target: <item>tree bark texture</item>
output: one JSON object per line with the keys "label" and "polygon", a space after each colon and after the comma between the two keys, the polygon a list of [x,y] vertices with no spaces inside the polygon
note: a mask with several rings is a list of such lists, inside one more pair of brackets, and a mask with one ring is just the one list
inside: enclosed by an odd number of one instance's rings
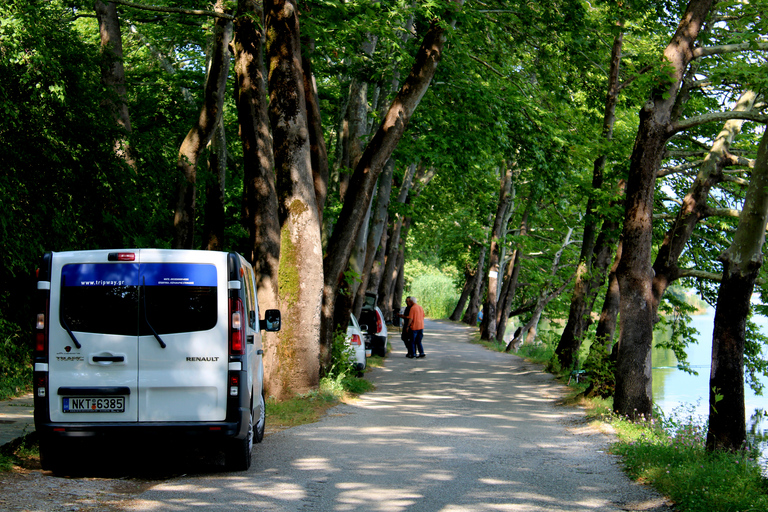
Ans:
{"label": "tree bark texture", "polygon": [[330,350],[322,351],[318,343],[323,271],[319,222],[312,170],[300,41],[299,14],[294,0],[269,0],[265,4],[270,100],[269,111],[273,137],[280,229],[279,292],[282,312],[291,321],[285,323],[279,335],[278,358],[281,363],[278,380],[297,393],[307,392],[319,383],[321,360],[324,364],[330,358]]}
{"label": "tree bark texture", "polygon": [[464,272],[464,285],[460,297],[454,310],[450,316],[449,319],[453,321],[460,321],[462,315],[466,306],[471,292],[474,286],[474,283],[477,276],[473,274],[471,269],[466,268]]}
{"label": "tree bark texture", "polygon": [[353,308],[355,315],[359,316],[369,284],[377,251],[381,244],[387,222],[394,167],[394,159],[389,159],[379,179],[376,204],[366,242],[365,257],[361,277],[361,282],[356,295]]}
{"label": "tree bark texture", "polygon": [[491,234],[488,279],[488,291],[481,329],[481,339],[488,340],[496,336],[497,330],[496,316],[497,300],[496,292],[499,280],[500,241],[503,224],[510,204],[512,180],[512,167],[507,165],[505,170],[500,179],[499,197],[496,214]]}
{"label": "tree bark texture", "polygon": [[[691,237],[697,223],[708,215],[707,208],[707,201],[711,188],[723,180],[723,170],[728,163],[729,149],[736,135],[740,132],[744,120],[729,120],[723,127],[706,157],[694,182],[683,200],[674,222],[667,232],[653,265],[654,275],[653,281],[654,313],[657,313],[662,297],[669,285],[680,277],[679,258]],[[733,111],[750,111],[757,97],[754,91],[745,91],[733,109]]]}
{"label": "tree bark texture", "polygon": [[208,175],[206,181],[206,194],[203,237],[203,245],[206,250],[221,251],[225,245],[224,237],[225,231],[225,205],[224,205],[226,185],[227,157],[226,136],[221,118],[209,145],[210,149],[208,164]]}
{"label": "tree bark texture", "polygon": [[[515,250],[510,262],[501,295],[500,300],[496,339],[500,342],[504,340],[507,325],[518,282],[520,269],[521,249],[520,243]],[[528,232],[528,222],[529,214],[535,199],[531,199],[523,214],[519,231],[519,236],[527,236]]]}
{"label": "tree bark texture", "polygon": [[[600,155],[595,161],[593,167],[592,190],[587,201],[583,241],[575,278],[568,319],[555,352],[558,358],[561,368],[570,368],[574,362],[574,358],[582,343],[586,331],[590,323],[590,317],[596,291],[595,287],[596,281],[602,284],[603,276],[595,276],[596,270],[592,267],[596,235],[601,220],[596,211],[598,204],[596,196],[603,186],[606,155]],[[615,36],[611,54],[608,90],[606,98],[603,123],[602,136],[606,141],[612,139],[619,88],[619,75],[623,37],[623,32]]]}
{"label": "tree bark texture", "polygon": [[[267,108],[266,79],[263,60],[264,26],[263,2],[259,0],[239,0],[233,45],[236,77],[235,93],[238,115],[240,137],[243,149],[243,164],[244,216],[249,238],[248,258],[254,266],[259,304],[261,310],[280,308],[278,297],[278,275],[280,251],[280,228],[273,156],[273,144]],[[278,370],[281,366],[278,356],[278,333],[263,333],[264,355],[265,389],[271,395],[281,399],[290,396],[289,381],[278,379]]]}
{"label": "tree bark texture", "polygon": [[[94,5],[99,27],[102,58],[101,71],[101,79],[103,84],[111,93],[103,103],[117,124],[126,135],[131,133],[132,129],[128,107],[126,100],[127,92],[123,62],[123,49],[120,26],[115,3],[97,0]],[[124,138],[116,141],[114,146],[115,154],[135,170],[136,166],[128,140]]]}
{"label": "tree bark texture", "polygon": [[485,288],[484,271],[486,254],[488,249],[487,246],[483,246],[481,249],[476,270],[477,279],[476,279],[474,288],[470,297],[469,304],[461,321],[471,326],[476,326],[483,294]]}
{"label": "tree bark texture", "polygon": [[714,323],[711,369],[709,387],[709,426],[706,443],[708,450],[727,450],[734,451],[743,449],[746,438],[744,391],[744,351],[746,332],[746,323],[751,307],[750,303],[755,281],[763,261],[762,250],[765,240],[765,228],[768,221],[768,137],[764,134],[758,149],[758,154],[733,242],[720,258],[724,263],[723,279],[719,290]]}
{"label": "tree bark texture", "polygon": [[[324,209],[327,193],[329,174],[328,157],[323,134],[321,115],[316,83],[311,64],[311,55],[306,55],[302,57],[303,81],[307,106],[307,122],[309,130],[311,161],[315,194],[319,220],[322,227]],[[307,41],[305,46],[312,48],[313,44]]]}
{"label": "tree bark texture", "polygon": [[[397,276],[397,256],[400,243],[400,239],[403,222],[403,215],[398,213],[393,217],[391,235],[388,240],[387,256],[379,289],[378,303],[384,317],[391,322],[392,314],[392,293],[395,280]],[[396,203],[406,204],[408,200],[408,195],[413,185],[413,180],[416,169],[416,164],[411,164],[407,169],[396,199]]]}
{"label": "tree bark texture", "polygon": [[344,203],[329,242],[327,254],[324,260],[324,278],[321,344],[326,347],[331,343],[334,328],[333,324],[335,297],[348,262],[350,254],[364,215],[371,200],[373,188],[384,166],[391,156],[404,132],[411,117],[430,84],[442,56],[443,48],[447,38],[447,29],[443,21],[434,20],[426,34],[418,51],[411,72],[390,107],[381,125],[367,146],[350,180],[349,194]]}
{"label": "tree bark texture", "polygon": [[623,250],[617,273],[620,290],[620,345],[616,370],[616,390],[614,400],[614,411],[631,418],[652,416],[651,353],[654,313],[653,303],[651,257],[653,199],[656,173],[662,159],[666,142],[671,133],[670,118],[684,73],[692,58],[695,41],[711,7],[712,0],[691,0],[671,41],[664,52],[664,63],[669,77],[654,90],[651,98],[640,111],[638,132],[630,161],[625,214],[622,236]]}
{"label": "tree bark texture", "polygon": [[[194,245],[195,220],[196,210],[197,166],[200,155],[209,142],[222,114],[230,63],[229,44],[232,38],[233,30],[233,22],[223,18],[217,18],[214,24],[210,63],[206,78],[203,104],[194,125],[187,134],[180,147],[176,167],[183,177],[179,185],[174,218],[174,234],[173,247],[179,249],[192,249]],[[216,5],[217,12],[224,12],[224,0],[219,0]]]}

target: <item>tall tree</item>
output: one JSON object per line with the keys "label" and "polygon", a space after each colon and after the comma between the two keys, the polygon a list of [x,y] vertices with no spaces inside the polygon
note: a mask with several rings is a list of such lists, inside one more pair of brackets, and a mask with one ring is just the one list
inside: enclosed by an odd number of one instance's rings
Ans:
{"label": "tall tree", "polygon": [[672,135],[670,121],[680,85],[688,65],[693,58],[694,44],[710,10],[713,0],[691,0],[683,13],[679,26],[664,52],[663,59],[664,78],[653,91],[650,98],[640,111],[640,123],[630,163],[625,214],[622,234],[623,250],[617,273],[621,293],[620,312],[621,333],[616,373],[616,389],[613,409],[619,414],[633,418],[641,416],[650,417],[652,413],[651,380],[651,350],[654,314],[653,307],[651,253],[653,196],[656,174],[662,159],[667,139]]}
{"label": "tall tree", "polygon": [[269,112],[273,135],[280,229],[279,288],[281,308],[291,321],[282,328],[278,348],[281,365],[279,372],[285,376],[294,392],[305,392],[318,384],[320,365],[318,340],[319,336],[323,273],[319,217],[311,161],[311,153],[300,40],[299,13],[294,0],[269,0],[265,5],[267,42],[268,78],[270,95]]}
{"label": "tall tree", "polygon": [[[126,96],[127,92],[123,59],[123,46],[119,20],[115,3],[96,0],[95,9],[98,20],[102,54],[102,83],[108,88],[109,92],[105,99],[105,105],[126,136],[131,133],[132,129]],[[115,141],[115,153],[136,171],[136,163],[128,139],[124,137]]]}
{"label": "tall tree", "polygon": [[762,249],[765,241],[765,230],[768,219],[768,135],[764,135],[759,146],[757,158],[732,245],[719,257],[723,263],[723,278],[719,289],[713,331],[712,360],[709,385],[709,422],[706,445],[709,451],[720,449],[734,451],[743,449],[746,438],[746,430],[744,396],[744,352],[746,333],[746,322],[751,310],[751,299],[756,279],[763,261]]}
{"label": "tall tree", "polygon": [[[255,270],[259,303],[262,309],[279,309],[278,292],[278,275],[280,251],[280,231],[272,139],[267,107],[266,79],[263,59],[264,27],[264,5],[262,0],[239,0],[234,27],[235,33],[233,43],[236,79],[235,94],[243,156],[243,189],[244,215],[248,236],[247,255]],[[265,384],[269,393],[280,399],[291,393],[289,376],[280,374],[281,363],[278,357],[279,337],[274,333],[266,333],[264,339]]]}
{"label": "tall tree", "polygon": [[481,329],[481,338],[487,340],[495,337],[497,333],[496,311],[498,298],[497,293],[499,279],[500,249],[503,226],[510,206],[512,185],[512,165],[505,165],[504,170],[501,174],[499,196],[496,214],[491,233],[491,239],[488,278],[488,291]]}
{"label": "tall tree", "polygon": [[[194,126],[189,130],[180,147],[176,166],[183,176],[178,188],[178,194],[174,217],[174,233],[173,248],[193,249],[194,245],[195,219],[196,212],[197,166],[200,155],[210,141],[222,114],[230,65],[229,44],[232,38],[233,26],[231,19],[218,17],[214,23],[212,44],[205,86],[204,99]],[[215,8],[216,12],[222,13],[226,10],[224,0],[218,0]]]}

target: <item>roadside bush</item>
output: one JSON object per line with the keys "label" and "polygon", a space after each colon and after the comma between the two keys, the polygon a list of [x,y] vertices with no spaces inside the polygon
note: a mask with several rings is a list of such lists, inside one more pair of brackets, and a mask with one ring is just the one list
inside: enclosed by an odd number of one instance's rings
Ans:
{"label": "roadside bush", "polygon": [[419,304],[424,308],[426,316],[437,319],[446,318],[453,312],[460,295],[454,284],[454,279],[450,276],[433,267],[426,266],[418,262],[406,264],[407,288],[407,295],[415,296]]}
{"label": "roadside bush", "polygon": [[21,329],[15,325],[0,318],[0,399],[5,399],[19,395],[30,389],[32,377],[31,355],[29,348],[23,339]]}

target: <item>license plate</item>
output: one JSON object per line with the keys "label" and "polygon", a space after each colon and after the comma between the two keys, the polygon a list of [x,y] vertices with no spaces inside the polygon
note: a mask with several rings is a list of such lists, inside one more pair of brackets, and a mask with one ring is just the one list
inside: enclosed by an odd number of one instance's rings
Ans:
{"label": "license plate", "polygon": [[117,413],[125,412],[125,397],[63,397],[63,413],[86,413],[95,412],[100,413],[119,412]]}

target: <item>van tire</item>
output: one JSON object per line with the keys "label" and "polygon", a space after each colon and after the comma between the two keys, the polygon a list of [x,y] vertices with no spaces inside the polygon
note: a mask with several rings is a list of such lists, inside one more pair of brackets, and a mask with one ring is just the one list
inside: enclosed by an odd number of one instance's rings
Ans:
{"label": "van tire", "polygon": [[261,443],[263,439],[265,431],[266,417],[266,403],[263,391],[260,397],[260,411],[261,411],[259,419],[254,430],[253,441],[255,443]]}
{"label": "van tire", "polygon": [[227,468],[232,471],[245,471],[250,468],[253,450],[254,434],[254,411],[251,409],[248,432],[244,439],[230,439],[225,451],[225,464]]}

